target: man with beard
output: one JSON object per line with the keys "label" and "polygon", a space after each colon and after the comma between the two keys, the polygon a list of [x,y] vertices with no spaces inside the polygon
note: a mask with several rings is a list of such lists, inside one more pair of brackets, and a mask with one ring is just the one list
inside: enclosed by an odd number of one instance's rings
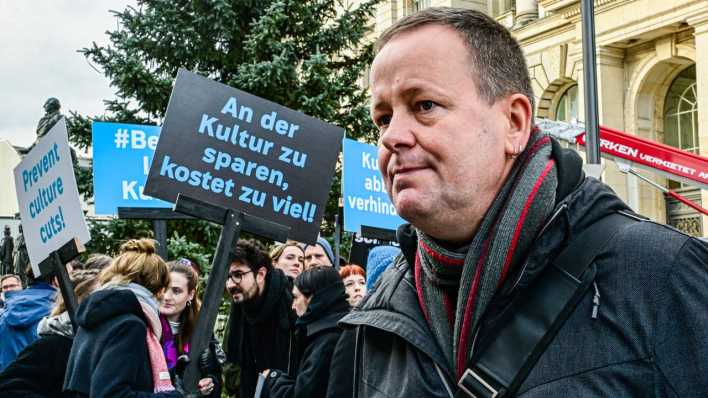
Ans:
{"label": "man with beard", "polygon": [[271,259],[265,250],[258,242],[250,240],[240,240],[232,255],[226,287],[233,300],[229,324],[229,335],[226,344],[228,361],[241,367],[240,386],[240,397],[254,397],[258,374],[267,369],[290,369],[291,350],[293,345],[295,316],[291,309],[293,299],[287,278],[282,271],[273,267]]}

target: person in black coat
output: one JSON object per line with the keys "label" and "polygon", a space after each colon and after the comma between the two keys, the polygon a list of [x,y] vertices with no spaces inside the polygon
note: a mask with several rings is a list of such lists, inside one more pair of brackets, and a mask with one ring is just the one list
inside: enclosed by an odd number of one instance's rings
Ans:
{"label": "person in black coat", "polygon": [[333,353],[341,332],[336,323],[350,311],[343,283],[336,269],[329,267],[314,267],[300,274],[295,280],[293,291],[293,308],[299,317],[296,323],[297,329],[297,356],[298,364],[296,372],[284,372],[280,370],[264,371],[267,394],[270,398],[325,398],[327,392]]}
{"label": "person in black coat", "polygon": [[240,366],[240,398],[250,398],[254,396],[259,373],[270,368],[288,369],[289,360],[294,354],[294,332],[296,316],[291,308],[292,296],[288,279],[281,270],[273,268],[271,258],[259,242],[251,240],[240,240],[232,254],[226,288],[233,300],[229,322],[229,335],[226,343],[227,353],[227,362]]}
{"label": "person in black coat", "polygon": [[77,313],[78,328],[68,362],[64,385],[68,397],[115,398],[120,397],[143,398],[179,398],[184,396],[173,387],[159,340],[162,332],[158,314],[159,308],[157,297],[169,286],[170,280],[169,270],[164,262],[155,252],[154,241],[147,239],[129,240],[121,248],[121,253],[100,275],[101,288],[89,296],[79,307]]}
{"label": "person in black coat", "polygon": [[[18,356],[0,375],[0,389],[3,398],[60,398],[65,396],[62,392],[66,368],[72,345],[74,334],[69,315],[61,299],[59,299],[51,315],[41,320],[38,326],[38,334],[40,338],[25,348]],[[80,302],[96,288],[98,270],[88,271],[77,271],[72,274],[71,280],[76,287],[74,292]]]}

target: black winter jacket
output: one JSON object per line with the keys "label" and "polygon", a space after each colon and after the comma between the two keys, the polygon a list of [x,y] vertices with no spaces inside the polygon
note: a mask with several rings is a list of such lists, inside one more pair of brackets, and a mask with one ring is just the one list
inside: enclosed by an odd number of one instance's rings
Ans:
{"label": "black winter jacket", "polygon": [[267,369],[280,369],[289,370],[290,359],[294,354],[294,332],[296,316],[291,308],[292,300],[291,286],[285,274],[280,269],[272,269],[267,273],[264,293],[259,298],[248,304],[232,304],[229,324],[229,334],[227,344],[227,361],[239,365],[241,369],[240,382],[240,397],[253,397],[256,389],[258,374]]}
{"label": "black winter jacket", "polygon": [[[592,317],[594,288],[587,292],[540,358],[519,391],[518,396],[523,398],[588,397],[708,397],[708,313],[705,309],[708,302],[708,245],[664,225],[643,221],[632,223],[620,231],[594,262],[597,272],[595,281],[600,297],[597,320]],[[339,347],[357,347],[346,397],[452,397],[457,388],[457,381],[445,360],[419,308],[411,265],[418,240],[409,225],[398,231],[403,254],[384,275],[361,305],[341,321],[340,325],[350,329],[348,342]],[[630,210],[609,188],[595,179],[582,177],[578,156],[563,150],[554,141],[553,152],[558,164],[559,183],[556,208],[529,252],[526,264],[509,277],[486,310],[472,348],[473,352],[484,345],[495,332],[495,318],[512,298],[529,287],[542,269],[550,264],[568,241],[599,219],[613,212]]]}
{"label": "black winter jacket", "polygon": [[324,398],[327,394],[328,383],[330,376],[330,369],[334,350],[342,330],[337,326],[337,322],[349,312],[350,308],[347,301],[343,283],[340,282],[315,293],[309,305],[306,313],[297,321],[297,355],[299,363],[295,372],[284,372],[280,370],[271,370],[266,380],[266,384],[270,398]]}
{"label": "black winter jacket", "polygon": [[25,348],[19,355],[0,375],[0,395],[4,398],[61,398],[65,396],[62,392],[67,361],[72,347],[72,338],[60,335],[48,335],[40,338]]}
{"label": "black winter jacket", "polygon": [[112,398],[137,398],[182,397],[179,392],[153,393],[154,386],[146,341],[147,326],[141,307],[135,294],[127,290],[100,290],[90,295],[77,309],[77,322],[79,326],[70,355],[65,378],[64,388],[69,391],[71,397]]}

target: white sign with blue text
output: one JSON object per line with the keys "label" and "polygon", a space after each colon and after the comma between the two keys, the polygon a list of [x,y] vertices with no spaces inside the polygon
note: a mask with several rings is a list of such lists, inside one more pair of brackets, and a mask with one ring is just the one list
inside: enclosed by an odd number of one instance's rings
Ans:
{"label": "white sign with blue text", "polygon": [[166,208],[172,208],[171,204],[144,194],[144,187],[160,134],[159,126],[101,122],[93,121],[92,126],[93,160],[93,177],[95,201],[95,212],[99,215],[117,215],[117,207]]}
{"label": "white sign with blue text", "polygon": [[40,275],[39,264],[53,252],[74,238],[78,238],[82,244],[86,244],[91,238],[84,218],[74,173],[65,121],[63,117],[37,144],[24,158],[14,170],[15,184],[24,234],[32,268],[35,275]]}
{"label": "white sign with blue text", "polygon": [[362,225],[382,229],[394,230],[405,221],[397,215],[395,207],[390,200],[384,184],[383,179],[377,165],[377,150],[375,146],[344,138],[343,145],[343,178],[342,187],[344,203],[344,231],[360,233]]}

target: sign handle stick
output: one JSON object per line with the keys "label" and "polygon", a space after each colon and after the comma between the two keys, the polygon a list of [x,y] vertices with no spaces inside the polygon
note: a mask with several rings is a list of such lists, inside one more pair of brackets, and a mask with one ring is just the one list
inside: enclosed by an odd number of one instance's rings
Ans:
{"label": "sign handle stick", "polygon": [[73,285],[70,279],[65,265],[79,255],[85,249],[78,238],[73,238],[58,249],[50,253],[48,257],[39,264],[38,267],[42,275],[47,274],[54,274],[58,280],[60,289],[65,306],[71,320],[74,331],[78,330],[75,318],[75,312],[78,307]]}
{"label": "sign handle stick", "polygon": [[153,230],[155,239],[159,244],[157,250],[157,254],[161,257],[166,261],[168,260],[167,234],[167,229],[166,220],[162,219],[154,219],[153,222]]}
{"label": "sign handle stick", "polygon": [[[204,295],[203,304],[190,343],[189,363],[185,371],[184,384],[187,391],[197,391],[198,382],[200,378],[199,357],[202,351],[206,349],[212,337],[212,333],[219,307],[222,298],[229,267],[230,255],[239,237],[242,225],[242,214],[233,210],[223,210],[224,214],[223,221],[223,228],[221,232]],[[180,199],[179,197],[174,209],[180,212]],[[213,213],[214,208],[208,210]],[[197,216],[198,214],[190,213]]]}
{"label": "sign handle stick", "polygon": [[57,250],[51,253],[55,269],[55,274],[59,282],[60,289],[64,302],[66,310],[68,313],[75,333],[78,327],[76,320],[76,311],[78,304],[73,285],[68,274],[66,267]]}
{"label": "sign handle stick", "polygon": [[341,243],[340,234],[340,230],[339,215],[335,213],[335,230],[334,234],[335,234],[334,238],[335,248],[335,263],[334,265],[337,270],[340,264],[340,247]]}

